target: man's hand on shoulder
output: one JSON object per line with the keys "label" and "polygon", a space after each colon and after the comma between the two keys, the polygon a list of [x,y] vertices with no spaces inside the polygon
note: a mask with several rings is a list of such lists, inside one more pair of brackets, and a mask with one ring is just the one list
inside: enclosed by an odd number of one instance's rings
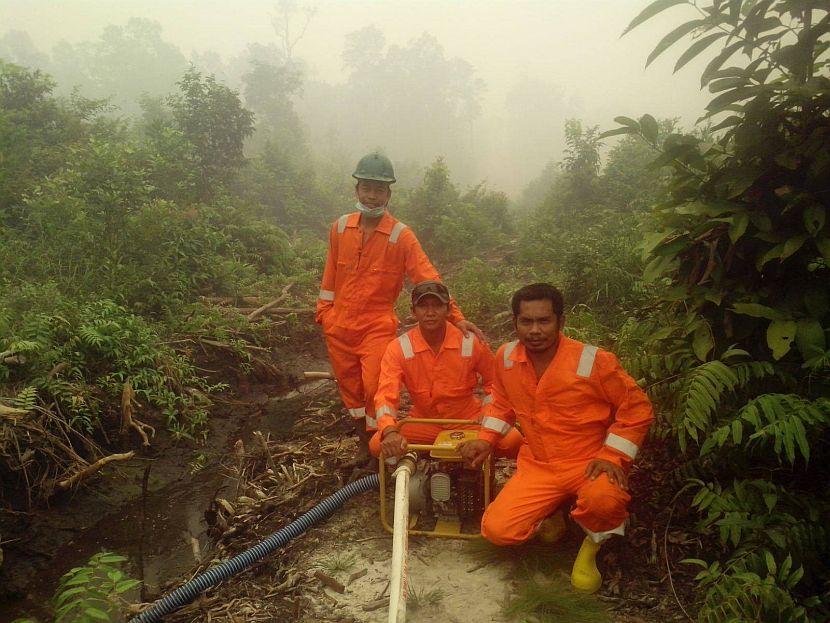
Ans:
{"label": "man's hand on shoulder", "polygon": [[458,446],[458,450],[461,456],[474,468],[480,467],[492,451],[492,446],[488,441],[478,439],[463,442]]}
{"label": "man's hand on shoulder", "polygon": [[613,484],[617,484],[622,490],[627,490],[627,476],[625,472],[622,468],[611,462],[603,459],[594,459],[588,465],[585,472],[585,476],[590,480],[594,480],[603,473],[607,474],[608,480]]}
{"label": "man's hand on shoulder", "polygon": [[471,332],[475,334],[482,342],[486,344],[487,340],[482,331],[473,323],[468,320],[460,320],[456,325],[457,328],[461,330],[465,337]]}
{"label": "man's hand on shoulder", "polygon": [[397,431],[393,430],[383,435],[381,443],[381,454],[387,458],[392,457],[401,458],[405,453],[408,445],[406,438]]}

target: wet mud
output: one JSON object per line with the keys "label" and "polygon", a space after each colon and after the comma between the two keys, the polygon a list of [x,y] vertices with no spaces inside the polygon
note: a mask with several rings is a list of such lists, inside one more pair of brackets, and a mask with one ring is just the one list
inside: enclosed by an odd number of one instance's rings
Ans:
{"label": "wet mud", "polygon": [[215,497],[233,497],[235,482],[226,468],[238,439],[250,444],[253,431],[260,431],[274,439],[283,439],[310,402],[335,398],[335,386],[327,380],[300,384],[293,390],[270,397],[264,387],[245,387],[247,394],[225,404],[218,404],[210,421],[208,436],[203,444],[157,437],[141,457],[102,472],[90,485],[70,495],[53,499],[50,507],[29,514],[2,512],[0,532],[3,536],[5,560],[0,570],[0,623],[24,616],[46,619],[50,612],[49,604],[61,575],[73,567],[82,565],[94,554],[105,549],[129,558],[124,571],[143,581],[142,600],[157,598],[169,583],[192,569],[195,564],[212,556],[205,513]]}

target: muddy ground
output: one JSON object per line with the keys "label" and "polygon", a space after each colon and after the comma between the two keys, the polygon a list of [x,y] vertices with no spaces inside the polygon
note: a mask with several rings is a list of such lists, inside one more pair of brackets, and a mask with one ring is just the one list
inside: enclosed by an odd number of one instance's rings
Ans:
{"label": "muddy ground", "polygon": [[[202,445],[157,438],[142,458],[106,471],[73,495],[53,500],[53,506],[30,515],[2,514],[6,560],[0,572],[0,623],[27,614],[48,620],[50,597],[61,574],[104,548],[129,557],[128,573],[145,581],[142,593],[130,596],[136,602],[149,603],[216,562],[238,553],[279,529],[357,475],[348,464],[356,445],[332,382],[301,383],[301,370],[328,368],[319,350],[281,362],[285,374],[270,384],[240,378],[235,393],[218,401],[207,442]],[[385,598],[392,540],[379,523],[377,494],[371,491],[352,500],[334,516],[237,577],[212,590],[167,620],[177,622],[333,621],[369,623],[386,620]],[[467,542],[419,537],[410,540],[409,574],[411,589],[409,621],[510,621],[503,611],[531,577],[554,592],[569,591],[567,574],[582,535],[575,529],[553,550],[535,543],[504,556]],[[676,526],[681,512],[671,509],[657,494],[669,459],[656,451],[631,475],[636,502],[629,535],[604,547],[599,561],[606,580],[600,595],[590,598],[607,612],[600,619],[569,616],[568,621],[644,623],[686,620],[676,603],[693,601],[689,574],[676,561],[690,555],[694,540],[669,524],[673,512]],[[320,571],[344,585],[343,593],[330,589],[314,574]],[[265,433],[267,451],[260,449],[254,430]],[[553,563],[538,565],[540,557]],[[231,510],[217,503],[225,499]]]}
{"label": "muddy ground", "polygon": [[[47,619],[50,614],[49,603],[60,576],[72,567],[84,564],[94,554],[105,549],[128,557],[127,572],[144,581],[143,597],[157,596],[162,586],[191,569],[213,546],[205,515],[215,497],[233,495],[225,466],[237,440],[249,438],[256,429],[279,439],[287,436],[297,416],[319,395],[334,400],[332,383],[302,380],[302,370],[328,368],[321,347],[306,353],[291,353],[290,361],[282,360],[278,375],[231,378],[234,389],[216,398],[205,441],[174,440],[160,427],[150,447],[139,450],[139,455],[131,461],[113,464],[77,490],[52,496],[47,505],[29,512],[14,511],[7,505],[0,509],[0,532],[3,536],[4,563],[0,568],[0,623],[26,615]],[[220,370],[221,360],[202,362]]]}
{"label": "muddy ground", "polygon": [[[674,597],[656,536],[660,522],[645,505],[639,514],[652,522],[647,525],[634,516],[629,537],[616,540],[603,548],[599,564],[607,579],[599,595],[574,599],[567,575],[583,535],[575,525],[555,547],[533,542],[517,549],[494,548],[480,541],[475,543],[417,537],[410,540],[409,574],[411,593],[408,620],[415,622],[450,621],[524,621],[565,620],[575,623],[662,623],[686,620]],[[286,547],[171,617],[172,622],[216,621],[221,622],[296,621],[306,623],[321,621],[347,623],[385,621],[392,538],[380,527],[377,492],[372,491],[352,499],[329,520],[313,527]],[[273,447],[289,465],[307,465],[326,474],[319,487],[302,493],[303,503],[276,512],[264,501],[229,519],[227,530],[237,535],[231,539],[219,539],[221,559],[242,551],[281,527],[348,480],[351,470],[342,468],[354,451],[354,442],[343,419],[328,424],[332,414],[312,409],[309,416],[298,421],[289,442]],[[544,591],[569,601],[566,616],[557,618],[507,617],[504,611],[532,580]],[[268,475],[267,463],[253,456],[244,468],[251,486],[243,484],[246,499],[253,498],[258,487],[268,496],[279,495],[281,476]],[[683,557],[682,546],[669,545],[677,591],[691,601],[689,577],[678,570],[677,558]],[[687,536],[669,528],[664,533],[678,543]],[[327,428],[326,435],[309,436],[306,431]],[[344,586],[333,589],[331,579]],[[318,577],[321,570],[327,579]]]}

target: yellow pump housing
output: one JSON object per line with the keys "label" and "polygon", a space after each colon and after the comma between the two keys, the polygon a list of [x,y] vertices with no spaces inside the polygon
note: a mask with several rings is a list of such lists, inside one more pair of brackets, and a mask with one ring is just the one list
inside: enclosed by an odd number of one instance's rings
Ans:
{"label": "yellow pump housing", "polygon": [[[409,444],[407,450],[416,452],[420,454],[428,452],[431,459],[447,462],[464,462],[457,449],[462,442],[477,439],[478,430],[460,429],[448,429],[440,432],[432,444]],[[439,518],[433,530],[408,529],[408,534],[432,537],[467,539],[481,538],[480,533],[463,533],[460,520]],[[389,524],[386,494],[387,484],[387,470],[383,455],[381,455],[379,465],[380,501],[380,521],[386,531],[393,533],[393,527]],[[484,462],[481,469],[484,487],[484,509],[491,503],[491,495],[492,455]],[[446,425],[464,425],[479,424],[471,420],[413,418],[407,418],[404,423],[424,423]]]}

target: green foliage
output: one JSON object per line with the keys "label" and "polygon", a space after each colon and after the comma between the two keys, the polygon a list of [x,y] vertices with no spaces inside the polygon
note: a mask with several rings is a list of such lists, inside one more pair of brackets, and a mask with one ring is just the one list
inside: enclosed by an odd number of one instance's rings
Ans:
{"label": "green foliage", "polygon": [[118,612],[123,603],[121,596],[139,586],[141,582],[128,578],[120,568],[121,564],[127,560],[125,557],[106,552],[93,555],[85,566],[73,568],[63,576],[59,584],[54,601],[55,613],[55,623],[92,623],[96,621],[114,621]]}
{"label": "green foliage", "polygon": [[749,361],[734,361],[746,353],[739,351],[727,351],[722,359],[705,362],[690,369],[668,387],[668,392],[676,397],[676,404],[669,408],[672,413],[678,414],[678,419],[672,422],[681,450],[685,450],[688,440],[699,442],[702,435],[709,435],[712,431],[714,418],[722,411],[727,398],[734,397],[738,390],[747,388],[750,382],[770,376],[775,372],[769,363]]}
{"label": "green foliage", "polygon": [[497,314],[503,314],[510,310],[510,298],[512,294],[519,286],[519,280],[514,276],[505,275],[503,271],[477,258],[466,261],[458,272],[448,280],[452,289],[452,293],[465,315],[475,322],[485,322]]}
{"label": "green foliage", "polygon": [[[569,306],[587,305],[596,315],[618,318],[618,308],[634,309],[648,301],[651,295],[641,282],[642,262],[636,248],[641,241],[645,207],[656,197],[662,197],[666,180],[665,171],[648,167],[653,157],[641,139],[628,138],[611,150],[606,165],[601,169],[599,151],[602,144],[596,128],[584,128],[580,122],[571,119],[566,125],[567,148],[560,175],[554,178],[544,201],[536,207],[523,223],[517,261],[535,274],[538,279],[552,282],[563,288]],[[659,127],[662,132],[674,126],[666,120]],[[603,320],[602,324],[610,326],[620,323]]]}
{"label": "green foliage", "polygon": [[[818,603],[814,598],[802,605],[793,600],[792,593],[803,574],[803,567],[793,568],[792,558],[788,555],[779,567],[771,553],[765,550],[762,561],[758,555],[748,557],[728,570],[722,569],[717,561],[709,565],[704,561],[695,558],[685,561],[704,568],[696,577],[700,584],[708,589],[698,616],[700,622],[717,623],[721,621],[785,621],[793,623],[807,623],[811,621],[807,608]],[[760,567],[759,571],[753,570]]]}
{"label": "green foliage", "polygon": [[594,199],[595,187],[600,169],[600,158],[599,151],[602,146],[597,126],[584,128],[579,120],[571,119],[565,122],[565,138],[566,146],[562,166],[569,176],[570,197],[567,205],[561,207],[566,208],[572,206],[577,209],[565,211],[570,215],[579,214],[579,210],[585,203]]}
{"label": "green foliage", "polygon": [[227,181],[244,160],[243,151],[244,140],[253,133],[253,114],[242,106],[237,93],[217,82],[214,76],[203,77],[194,67],[187,70],[179,83],[180,93],[169,96],[168,101],[177,127],[188,141],[194,145],[202,178],[203,192],[207,194],[215,184]]}
{"label": "green foliage", "polygon": [[[708,116],[729,112],[729,116],[711,129],[724,131],[716,140],[675,134],[666,137],[656,164],[673,166],[672,197],[655,211],[660,229],[647,249],[651,257],[647,274],[653,280],[668,277],[686,286],[686,298],[718,328],[720,341],[751,340],[768,345],[767,353],[755,349],[756,355],[772,354],[775,359],[794,356],[791,347],[799,334],[801,362],[824,355],[828,291],[825,214],[828,206],[824,188],[830,172],[826,119],[830,105],[827,16],[814,25],[806,2],[766,2],[740,9],[741,3],[717,3],[703,10],[698,36],[712,29],[735,38],[706,69],[701,82],[719,95],[710,103]],[[647,114],[638,122],[625,118],[616,119],[624,125],[617,132],[635,133],[656,147],[658,138],[646,126]],[[739,49],[752,61],[745,67],[723,67]],[[757,305],[774,310],[775,319],[747,311]],[[801,33],[798,43],[788,43],[783,32]]]}
{"label": "green foliage", "polygon": [[764,394],[751,400],[740,408],[733,419],[710,433],[701,448],[701,455],[727,446],[742,446],[745,452],[753,451],[753,446],[768,452],[768,446],[772,444],[772,450],[779,460],[786,459],[790,464],[794,464],[799,453],[805,462],[810,459],[810,446],[807,438],[815,438],[822,429],[830,426],[830,401],[824,397],[811,402],[796,394]]}
{"label": "green foliage", "polygon": [[32,71],[0,61],[0,179],[0,219],[20,216],[16,207],[25,192],[43,178],[55,172],[64,163],[67,148],[87,135],[93,125],[90,119],[103,109],[101,103],[77,98],[70,102],[57,101],[51,96],[56,83],[38,70]]}
{"label": "green foliage", "polygon": [[517,594],[504,606],[504,613],[509,620],[536,621],[543,623],[552,623],[560,621],[570,621],[576,623],[606,623],[610,618],[599,601],[592,597],[574,591],[568,582],[564,573],[548,579],[540,579],[539,574],[523,569],[522,577]]}
{"label": "green foliage", "polygon": [[398,217],[412,227],[429,256],[435,261],[452,261],[486,253],[506,241],[506,235],[514,230],[507,209],[507,199],[502,193],[493,192],[480,185],[461,195],[450,179],[450,171],[440,157],[425,172],[422,184],[413,190],[396,211]]}
{"label": "green foliage", "polygon": [[674,65],[676,71],[715,44],[722,47],[705,68],[700,82],[714,94],[704,118],[719,117],[718,123],[700,135],[659,135],[652,117],[615,119],[622,126],[601,136],[634,135],[658,151],[653,167],[671,167],[670,196],[653,209],[654,234],[645,237],[642,247],[647,257],[644,278],[661,292],[664,329],[647,340],[650,352],[636,358],[682,451],[693,443],[699,446],[702,477],[693,480],[694,504],[702,515],[700,531],[715,531],[723,547],[712,562],[693,561],[705,568],[697,578],[707,590],[699,615],[700,621],[825,621],[830,607],[826,583],[830,570],[821,555],[828,547],[824,518],[830,506],[827,489],[827,442],[830,431],[830,371],[826,337],[830,294],[826,180],[830,178],[828,116],[830,112],[830,16],[806,0],[733,1],[704,4],[681,1],[657,0],[633,20],[627,31],[666,9],[683,3],[698,14],[665,36],[648,58],[648,64],[689,33],[694,40]]}
{"label": "green foliage", "polygon": [[[146,422],[163,421],[176,437],[203,435],[212,393],[223,387],[205,380],[185,346],[199,336],[222,340],[246,366],[251,363],[245,340],[266,333],[266,322],[250,324],[243,317],[208,309],[199,297],[232,297],[278,291],[290,276],[303,291],[319,280],[323,243],[306,235],[289,238],[276,222],[293,230],[330,222],[331,199],[318,191],[312,167],[286,155],[282,145],[264,153],[252,168],[242,154],[243,141],[251,134],[253,118],[232,90],[192,69],[183,76],[177,92],[163,99],[158,92],[143,99],[144,117],[134,123],[108,118],[105,104],[74,96],[67,101],[54,95],[55,82],[41,73],[0,62],[0,355],[0,392],[5,404],[30,411],[36,436],[6,427],[3,447],[26,446],[25,463],[15,461],[20,452],[5,453],[0,475],[5,488],[19,483],[48,496],[56,476],[70,473],[78,459],[93,459],[101,450],[93,440],[110,439],[121,429],[123,395],[132,392],[135,412]],[[128,35],[152,42],[158,38],[149,25],[131,22]],[[241,167],[261,183],[253,192],[235,187]],[[265,109],[274,91],[249,94]],[[125,31],[117,29],[107,32],[115,49]],[[291,205],[280,214],[275,209],[277,200]]]}
{"label": "green foliage", "polygon": [[705,567],[697,578],[707,590],[700,613],[700,621],[732,620],[719,618],[738,608],[752,621],[782,620],[787,621],[805,621],[824,620],[828,605],[820,579],[828,570],[822,554],[830,544],[824,518],[830,508],[825,501],[816,504],[803,492],[793,493],[789,488],[776,485],[765,479],[749,480],[734,480],[727,488],[712,482],[692,481],[697,488],[693,503],[703,515],[700,529],[704,531],[715,530],[720,541],[731,553],[725,564],[718,561],[709,563],[699,560],[686,561]]}
{"label": "green foliage", "polygon": [[407,605],[413,611],[436,606],[446,597],[446,593],[441,588],[418,588],[410,584]]}
{"label": "green foliage", "polygon": [[[192,363],[185,357],[164,344],[155,327],[111,301],[100,300],[77,309],[69,301],[57,301],[47,310],[23,313],[0,339],[0,351],[23,358],[22,364],[4,365],[0,359],[0,382],[13,387],[24,381],[28,386],[17,393],[14,403],[30,410],[36,403],[45,404],[54,403],[73,426],[90,434],[102,426],[113,429],[121,419],[107,421],[107,404],[119,404],[124,384],[129,382],[140,404],[158,410],[164,417],[169,428],[177,435],[188,436],[202,432],[207,416],[208,396],[222,387],[211,385],[198,375]],[[0,301],[0,308],[7,313],[27,307],[27,291],[16,300]]]}
{"label": "green foliage", "polygon": [[354,568],[357,561],[357,556],[353,553],[341,553],[329,557],[320,561],[319,566],[321,569],[331,574],[334,574],[342,572],[347,572]]}
{"label": "green foliage", "polygon": [[[85,565],[73,568],[63,575],[57,587],[53,601],[54,614],[53,623],[92,623],[122,620],[122,612],[127,604],[126,595],[140,586],[141,581],[129,578],[121,568],[128,558],[109,552],[101,552],[92,556]],[[14,623],[35,623],[35,619],[16,619]]]}

